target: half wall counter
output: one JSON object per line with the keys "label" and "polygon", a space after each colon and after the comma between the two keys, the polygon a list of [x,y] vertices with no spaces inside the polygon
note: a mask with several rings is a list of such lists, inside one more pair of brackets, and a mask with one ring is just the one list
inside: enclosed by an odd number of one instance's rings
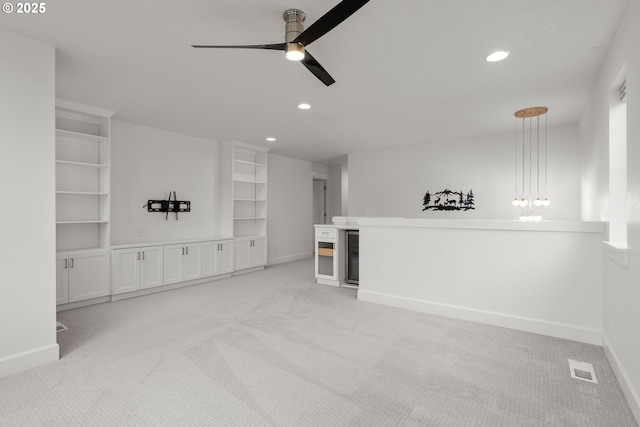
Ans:
{"label": "half wall counter", "polygon": [[600,222],[558,221],[527,222],[503,220],[466,220],[391,218],[354,218],[334,217],[335,226],[339,228],[356,227],[360,233],[359,280],[358,299],[391,306],[600,345],[603,317],[601,300],[603,291],[603,242],[604,225]]}

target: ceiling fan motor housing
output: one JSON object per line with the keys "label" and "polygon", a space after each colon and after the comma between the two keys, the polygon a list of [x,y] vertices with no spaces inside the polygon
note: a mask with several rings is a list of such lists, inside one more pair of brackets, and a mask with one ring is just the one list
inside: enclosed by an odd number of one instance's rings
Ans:
{"label": "ceiling fan motor housing", "polygon": [[283,18],[286,22],[285,31],[285,43],[289,43],[294,41],[304,30],[303,23],[305,19],[306,15],[301,11],[297,9],[287,9],[283,14]]}

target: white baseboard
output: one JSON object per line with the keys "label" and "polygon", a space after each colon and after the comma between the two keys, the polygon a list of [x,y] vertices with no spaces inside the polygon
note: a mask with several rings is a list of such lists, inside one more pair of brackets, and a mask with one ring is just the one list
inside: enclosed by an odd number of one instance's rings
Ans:
{"label": "white baseboard", "polygon": [[401,308],[431,314],[463,320],[476,322],[555,337],[583,342],[598,345],[602,345],[602,331],[573,325],[551,322],[540,319],[521,317],[503,313],[486,311],[477,309],[434,302],[375,292],[358,289],[358,299],[364,301]]}
{"label": "white baseboard", "polygon": [[310,250],[309,252],[293,255],[282,257],[269,259],[268,261],[268,265],[274,265],[279,264],[296,261],[304,259],[311,258],[313,254]]}
{"label": "white baseboard", "polygon": [[59,347],[57,343],[56,343],[22,352],[0,358],[0,378],[6,376],[52,362],[59,360]]}
{"label": "white baseboard", "polygon": [[607,338],[606,334],[603,334],[603,348],[606,356],[615,374],[637,423],[640,424],[640,396],[629,379],[625,369],[624,368]]}

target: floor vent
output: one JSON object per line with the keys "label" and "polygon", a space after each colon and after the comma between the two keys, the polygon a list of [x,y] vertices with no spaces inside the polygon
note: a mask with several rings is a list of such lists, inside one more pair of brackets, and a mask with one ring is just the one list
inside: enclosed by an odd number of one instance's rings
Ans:
{"label": "floor vent", "polygon": [[69,329],[67,327],[60,322],[56,322],[56,332],[57,332]]}
{"label": "floor vent", "polygon": [[568,359],[570,369],[571,377],[577,379],[594,383],[598,383],[595,373],[594,369],[592,364],[586,362],[582,362],[570,359]]}

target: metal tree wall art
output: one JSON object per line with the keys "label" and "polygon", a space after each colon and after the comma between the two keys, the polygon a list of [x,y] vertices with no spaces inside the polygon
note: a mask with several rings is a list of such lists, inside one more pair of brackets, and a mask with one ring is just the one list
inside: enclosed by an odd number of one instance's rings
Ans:
{"label": "metal tree wall art", "polygon": [[465,194],[462,191],[456,192],[446,189],[445,190],[437,192],[432,195],[427,191],[423,198],[423,207],[422,211],[431,210],[437,211],[446,210],[466,211],[475,209],[474,202],[474,196],[472,190]]}

